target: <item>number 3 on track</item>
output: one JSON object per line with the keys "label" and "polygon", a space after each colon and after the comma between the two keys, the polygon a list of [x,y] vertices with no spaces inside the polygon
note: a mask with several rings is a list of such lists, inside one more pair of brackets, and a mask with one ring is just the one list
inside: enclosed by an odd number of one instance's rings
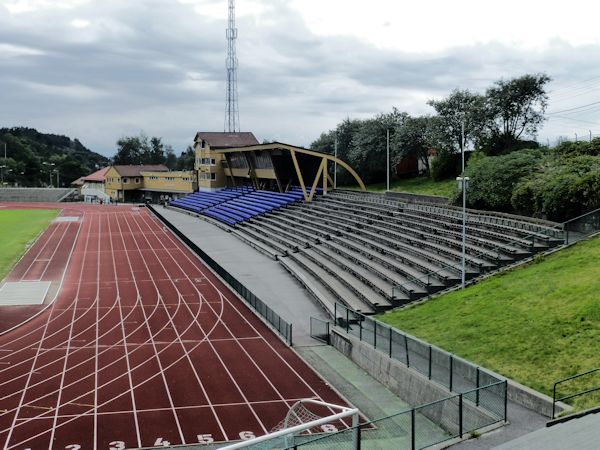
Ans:
{"label": "number 3 on track", "polygon": [[65,449],[70,450],[79,450],[81,449],[81,445],[76,444],[66,445]]}
{"label": "number 3 on track", "polygon": [[109,443],[109,450],[124,450],[125,448],[125,443],[122,441],[114,441]]}

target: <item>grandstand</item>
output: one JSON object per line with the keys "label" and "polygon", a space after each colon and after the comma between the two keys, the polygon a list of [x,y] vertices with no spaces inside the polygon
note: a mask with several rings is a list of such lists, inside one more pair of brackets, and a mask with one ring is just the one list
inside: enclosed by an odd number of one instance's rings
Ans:
{"label": "grandstand", "polygon": [[67,200],[76,193],[76,190],[71,188],[2,188],[0,191],[0,202],[42,202],[46,203],[66,201]]}
{"label": "grandstand", "polygon": [[[298,187],[284,194],[243,188],[228,188],[214,193],[198,192],[170,204],[215,219],[233,228],[233,234],[280,262],[311,294],[329,314],[333,315],[336,302],[365,314],[372,314],[405,304],[460,283],[462,272],[462,212],[453,207],[421,203],[409,203],[379,194],[337,190],[327,195],[320,195],[311,202],[305,202]],[[471,279],[564,243],[563,232],[555,223],[505,214],[470,210],[468,214],[465,247],[466,278]]]}

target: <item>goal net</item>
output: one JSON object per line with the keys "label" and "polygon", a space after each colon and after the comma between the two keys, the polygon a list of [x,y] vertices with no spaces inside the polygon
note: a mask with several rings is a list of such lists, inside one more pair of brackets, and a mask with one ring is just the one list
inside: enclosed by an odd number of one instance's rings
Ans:
{"label": "goal net", "polygon": [[295,447],[305,441],[327,433],[337,433],[344,430],[358,428],[359,422],[359,413],[358,409],[341,406],[311,399],[303,399],[295,403],[288,411],[285,417],[267,434],[260,437],[220,448],[223,450],[246,449],[259,450],[286,449]]}

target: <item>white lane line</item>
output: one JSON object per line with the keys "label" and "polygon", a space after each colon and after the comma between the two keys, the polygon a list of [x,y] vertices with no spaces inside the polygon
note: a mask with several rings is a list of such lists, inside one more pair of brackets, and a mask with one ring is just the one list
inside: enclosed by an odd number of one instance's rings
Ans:
{"label": "white lane line", "polygon": [[[71,340],[73,336],[73,332],[75,321],[76,314],[76,310],[74,307],[72,314],[69,330],[69,335],[67,339],[67,345],[65,353],[63,366],[55,409],[55,411],[51,433],[49,441],[51,445],[54,441],[55,428],[58,420],[58,415],[61,404],[65,377],[67,371],[67,367],[70,350]],[[79,293],[79,287],[75,295],[75,306],[77,305]],[[82,275],[83,271],[84,262],[81,269],[80,276]],[[30,405],[33,402],[29,402]],[[87,246],[87,240],[86,243]]]}
{"label": "white lane line", "polygon": [[[266,434],[269,430],[265,426],[257,413],[250,403],[248,399],[227,366],[223,359],[214,346],[211,339],[210,340],[206,335],[208,344],[215,355],[228,375],[232,383],[236,388],[240,395],[244,400],[248,408],[251,412],[259,425]],[[223,305],[221,292],[215,287],[215,291],[219,293],[221,300],[221,316],[216,312],[211,305],[207,303],[208,307],[212,310],[218,318],[216,322],[217,323],[221,322],[225,326],[225,322],[222,318]],[[182,273],[187,274],[181,267],[176,259],[170,254],[172,260]],[[205,333],[200,323],[197,322],[198,327],[201,332]],[[184,302],[185,306],[189,309],[189,307],[186,302]],[[164,239],[158,239],[158,241],[162,243]],[[167,234],[163,233],[169,238],[171,237]],[[159,259],[160,264],[162,265],[161,259]],[[189,364],[194,367],[192,363]],[[195,286],[194,289],[198,290]]]}
{"label": "white lane line", "polygon": [[[173,400],[168,385],[164,371],[163,365],[160,359],[149,322],[148,321],[143,307],[141,312],[144,316],[148,331],[151,336],[151,340],[152,344],[163,382],[172,411],[182,444],[186,443],[179,419],[175,409]],[[132,238],[135,243],[137,249],[147,271],[151,273],[135,235],[132,230],[131,225],[126,217],[125,220],[129,229],[132,234]],[[154,286],[156,295],[159,302],[161,301],[161,295],[155,284]],[[140,296],[140,292],[137,283],[135,285],[137,295]],[[133,270],[128,254],[127,256],[132,272]],[[185,347],[184,352],[185,354]]]}
{"label": "white lane line", "polygon": [[[245,316],[240,310],[238,306],[233,303],[227,296],[223,296],[227,302],[234,310],[242,320],[242,321],[247,323],[249,327],[262,337],[266,344],[282,363],[290,369],[298,379],[298,381],[306,386],[317,398],[322,399],[313,387],[299,374],[273,346],[268,339],[265,338],[263,334],[259,332],[256,328]],[[197,267],[199,263],[207,270],[212,273],[208,267],[203,265],[197,257],[193,261],[190,257],[191,252],[187,251],[181,251],[182,256],[186,259],[193,265]],[[164,234],[172,243],[181,242],[173,235],[175,234],[169,232]],[[208,282],[222,295],[224,295],[221,292],[209,278],[207,278]],[[179,264],[180,259],[173,255],[172,258]],[[265,326],[266,332],[272,334],[273,332]],[[320,376],[309,367],[309,369],[315,373],[319,379],[323,379]],[[166,240],[161,240],[162,244]],[[242,302],[236,298],[237,302]],[[341,397],[336,391],[336,395]],[[183,247],[186,247],[182,244]]]}
{"label": "white lane line", "polygon": [[[186,359],[206,400],[209,404],[214,417],[225,439],[229,439],[225,429],[222,424],[215,409],[212,404],[209,394],[206,389],[199,376],[195,366],[192,361],[189,353],[184,344],[185,341],[180,333],[178,328],[173,321],[174,315],[169,312],[168,308],[165,307],[165,311],[172,326],[176,334],[178,342],[179,342],[186,357]],[[171,283],[178,295],[179,303],[183,303],[186,307],[190,315],[193,319],[193,323],[199,324],[198,319],[197,321],[198,314],[194,315],[194,314],[176,285]],[[152,248],[155,257],[161,266],[164,272],[169,273],[156,251],[150,243],[145,232],[143,235],[150,248]],[[202,293],[195,289],[199,298],[204,301]],[[141,228],[139,221],[135,219],[140,230]],[[154,232],[154,237],[160,242],[157,235]],[[201,300],[200,309],[205,302]],[[158,286],[154,283],[155,288],[158,292]],[[207,340],[207,335],[205,335],[203,341]],[[144,221],[147,227],[149,225]],[[220,317],[216,313],[215,316]],[[186,274],[183,270],[182,273]]]}
{"label": "white lane line", "polygon": [[[57,429],[68,424],[79,417],[87,415],[93,412],[93,409],[92,409],[76,416],[58,425]],[[139,387],[159,376],[161,374],[157,372],[146,378],[141,382],[135,385],[134,389]],[[100,408],[117,399],[126,394],[128,392],[123,392],[116,395],[102,404],[98,406]],[[223,311],[221,311],[217,321],[213,325],[211,329],[205,333],[207,336],[211,334],[213,330],[217,327]],[[180,362],[185,356],[181,356],[164,369],[166,370]],[[122,374],[99,387],[102,388],[124,376],[126,374]],[[187,353],[190,354],[203,343],[201,342],[194,345]],[[90,391],[79,396],[68,403],[72,403],[87,395],[92,392]],[[44,431],[27,439],[30,440],[42,435],[47,432]],[[196,322],[192,322],[182,333],[182,334],[186,333]],[[159,354],[169,349],[170,345],[166,347],[157,353]],[[43,413],[42,415],[31,419],[27,419],[24,423],[28,421],[37,419],[44,415]],[[144,362],[133,368],[133,370],[142,366],[146,363]],[[53,393],[49,393],[40,398],[43,398]],[[161,328],[156,334],[160,333],[163,329]],[[1,430],[0,434],[6,431],[8,430]],[[110,367],[112,364],[104,367]],[[176,310],[173,314],[177,314]],[[14,445],[17,446],[22,443]]]}
{"label": "white lane line", "polygon": [[[56,224],[53,228],[51,234],[47,237],[46,241],[35,255],[31,262],[23,273],[19,279],[23,280],[32,267],[35,262],[37,258],[41,254],[52,239],[57,230],[63,227],[59,224]],[[33,250],[39,241],[37,239],[35,244],[31,249]],[[42,233],[39,237],[43,236],[46,233]],[[55,223],[52,223],[48,226],[50,227]],[[24,259],[27,255],[27,252],[23,257]],[[16,267],[20,261],[14,266]]]}
{"label": "white lane line", "polygon": [[[8,448],[8,445],[12,436],[12,432],[16,427],[16,420],[18,416],[23,405],[24,399],[32,377],[38,357],[40,353],[39,350],[42,346],[49,323],[52,316],[52,308],[48,315],[43,333],[39,342],[39,346],[35,356],[24,388],[21,395],[19,404],[15,411],[15,414],[4,445],[4,448]],[[83,270],[83,264],[82,266],[82,272]],[[87,246],[87,239],[86,244]]]}
{"label": "white lane line", "polygon": [[[100,252],[97,252],[97,267],[96,280],[97,284],[96,297],[95,339],[95,354],[94,387],[94,426],[93,449],[97,450],[98,442],[98,375],[99,371],[98,369],[99,357],[98,353],[99,335],[99,310],[97,307],[100,302],[100,267],[101,261],[100,256]],[[102,218],[105,216],[101,216],[98,221],[98,251],[101,247]]]}
{"label": "white lane line", "polygon": [[[142,447],[138,417],[136,410],[137,410],[132,378],[131,371],[131,365],[127,348],[127,339],[125,329],[122,303],[120,293],[119,283],[117,282],[116,286],[120,321],[121,325],[121,330],[126,363],[127,365],[127,373],[129,384],[129,388],[131,399],[136,433],[137,447]],[[113,272],[115,281],[117,281],[117,271],[115,256],[115,252],[112,252]],[[110,249],[114,250],[113,241],[113,234],[110,222],[109,220]]]}

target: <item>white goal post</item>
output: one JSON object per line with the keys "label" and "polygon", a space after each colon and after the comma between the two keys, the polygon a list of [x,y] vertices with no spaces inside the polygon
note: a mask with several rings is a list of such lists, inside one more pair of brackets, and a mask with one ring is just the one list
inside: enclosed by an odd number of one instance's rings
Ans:
{"label": "white goal post", "polygon": [[[352,417],[352,421],[353,449],[360,449],[359,418],[359,410],[355,408],[349,408],[312,399],[304,399],[295,403],[290,409],[284,420],[278,426],[278,430],[253,439],[221,447],[220,450],[231,450],[253,448],[269,449],[269,441],[273,442],[273,448],[281,448],[281,440],[293,446],[293,439],[296,434],[316,427],[343,419],[348,417]],[[305,404],[311,404],[328,408],[332,410],[340,412],[327,416],[318,418],[296,425],[288,427],[291,421],[290,417],[298,407]]]}

